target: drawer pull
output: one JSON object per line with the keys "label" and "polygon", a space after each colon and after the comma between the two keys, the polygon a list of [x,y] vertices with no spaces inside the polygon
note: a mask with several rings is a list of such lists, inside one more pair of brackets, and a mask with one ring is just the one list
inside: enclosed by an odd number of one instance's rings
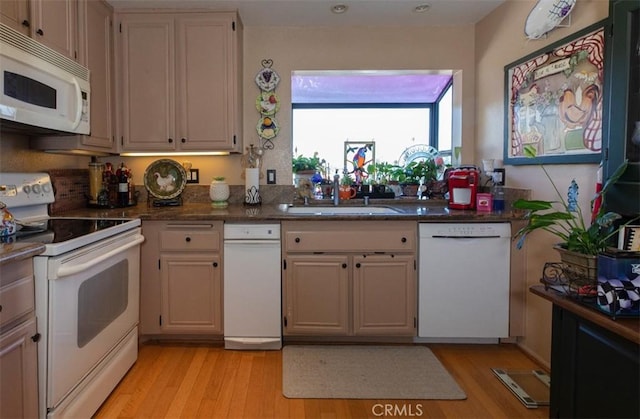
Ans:
{"label": "drawer pull", "polygon": [[172,138],[168,138],[168,143],[173,143],[173,139]]}
{"label": "drawer pull", "polygon": [[191,237],[187,236],[185,239],[186,242],[190,242],[191,241]]}
{"label": "drawer pull", "polygon": [[347,264],[345,263],[343,263],[342,266],[343,269],[346,269],[347,268]]}
{"label": "drawer pull", "polygon": [[31,337],[31,340],[36,343],[40,341],[41,337],[41,334],[39,333],[37,333]]}
{"label": "drawer pull", "polygon": [[23,20],[22,22],[22,26],[29,28],[30,26],[30,22],[27,20]]}
{"label": "drawer pull", "polygon": [[356,268],[360,268],[361,266],[361,264],[360,263],[356,263],[355,267],[356,265]]}
{"label": "drawer pull", "polygon": [[43,36],[44,34],[43,30],[42,29],[38,29],[36,32],[38,35]]}
{"label": "drawer pull", "polygon": [[218,262],[213,262],[213,267],[218,267]]}
{"label": "drawer pull", "polygon": [[0,305],[0,313],[2,310],[2,305]]}
{"label": "drawer pull", "polygon": [[300,243],[301,239],[298,237],[296,237],[295,240],[296,243]]}
{"label": "drawer pull", "polygon": [[182,143],[186,143],[187,139],[186,141],[186,138],[182,138],[181,141]]}
{"label": "drawer pull", "polygon": [[402,237],[401,240],[402,243],[406,243],[407,242],[407,238],[406,237]]}

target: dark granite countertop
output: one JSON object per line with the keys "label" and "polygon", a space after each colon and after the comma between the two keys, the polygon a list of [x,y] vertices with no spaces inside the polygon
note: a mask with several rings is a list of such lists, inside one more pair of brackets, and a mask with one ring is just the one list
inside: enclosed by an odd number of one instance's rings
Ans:
{"label": "dark granite countertop", "polygon": [[0,265],[32,257],[42,253],[45,249],[45,245],[38,243],[14,243],[0,243]]}
{"label": "dark granite countertop", "polygon": [[[133,207],[107,209],[81,208],[56,213],[55,217],[126,218],[139,218],[144,221],[190,221],[219,220],[229,222],[279,222],[285,220],[324,220],[328,221],[345,220],[411,220],[425,222],[501,222],[519,220],[523,217],[523,212],[507,211],[501,213],[481,212],[469,210],[449,210],[445,201],[409,201],[401,199],[372,201],[371,207],[387,207],[395,210],[396,214],[334,214],[330,215],[298,214],[291,214],[286,211],[289,206],[302,206],[302,204],[266,204],[254,206],[247,206],[240,204],[231,204],[225,208],[215,208],[208,202],[188,202],[181,206],[159,207],[148,206],[145,201]],[[44,245],[29,243],[13,243],[11,244],[2,244],[0,248],[0,263],[32,256],[42,253]],[[317,207],[321,206],[332,207],[331,201],[311,201],[309,206]],[[340,206],[362,206],[362,202],[341,202]]]}
{"label": "dark granite countertop", "polygon": [[[394,209],[397,213],[393,214],[334,214],[321,216],[312,214],[289,214],[286,209],[293,204],[266,204],[254,206],[247,206],[240,204],[231,204],[225,208],[215,208],[209,203],[186,203],[181,206],[161,207],[148,206],[143,202],[134,207],[107,209],[93,209],[89,208],[66,211],[55,215],[61,217],[137,218],[144,220],[176,220],[185,221],[218,220],[230,222],[253,222],[264,221],[275,222],[285,220],[409,220],[433,222],[463,221],[470,222],[487,222],[510,221],[522,219],[523,212],[507,211],[501,213],[483,212],[468,210],[449,210],[443,202],[423,201],[414,201],[410,203],[400,201],[387,200],[383,202],[372,203],[370,207],[377,207],[382,206]],[[308,206],[333,206],[328,202],[320,203],[314,201]],[[357,204],[345,203],[340,206],[353,206]]]}

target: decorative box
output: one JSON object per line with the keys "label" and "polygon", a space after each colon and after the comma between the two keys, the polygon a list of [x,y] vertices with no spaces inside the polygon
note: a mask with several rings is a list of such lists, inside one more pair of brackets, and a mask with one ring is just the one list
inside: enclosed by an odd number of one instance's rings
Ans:
{"label": "decorative box", "polygon": [[613,315],[625,315],[636,316],[640,315],[640,252],[633,252],[610,249],[598,256],[598,270],[597,303],[601,310]]}

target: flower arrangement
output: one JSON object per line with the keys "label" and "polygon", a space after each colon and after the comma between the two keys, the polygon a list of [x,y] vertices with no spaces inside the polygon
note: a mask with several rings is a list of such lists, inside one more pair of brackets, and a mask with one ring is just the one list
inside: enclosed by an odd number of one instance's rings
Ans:
{"label": "flower arrangement", "polygon": [[[595,217],[590,224],[585,222],[582,211],[577,202],[579,187],[573,179],[569,186],[566,199],[563,197],[543,165],[540,166],[557,194],[559,201],[526,200],[522,199],[516,200],[513,204],[514,208],[528,211],[527,216],[528,223],[516,233],[515,238],[518,239],[517,248],[521,248],[528,234],[536,230],[540,229],[550,232],[562,240],[561,246],[567,250],[587,255],[594,256],[603,251],[610,245],[610,241],[622,227],[635,219],[617,227],[614,223],[622,217],[617,213],[604,211],[604,198],[607,191],[620,177],[627,168],[626,160],[607,181],[591,201],[592,206],[599,197],[601,201],[601,205]],[[527,157],[536,157],[535,149],[531,146],[525,146],[524,153]]]}

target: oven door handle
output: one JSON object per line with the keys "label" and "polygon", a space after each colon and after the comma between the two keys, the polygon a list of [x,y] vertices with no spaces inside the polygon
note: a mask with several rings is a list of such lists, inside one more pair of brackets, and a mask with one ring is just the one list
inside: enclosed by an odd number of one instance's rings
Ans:
{"label": "oven door handle", "polygon": [[59,278],[72,275],[88,269],[130,248],[141,244],[146,239],[140,234],[136,239],[124,245],[106,253],[86,263],[63,265],[57,270],[57,277]]}

